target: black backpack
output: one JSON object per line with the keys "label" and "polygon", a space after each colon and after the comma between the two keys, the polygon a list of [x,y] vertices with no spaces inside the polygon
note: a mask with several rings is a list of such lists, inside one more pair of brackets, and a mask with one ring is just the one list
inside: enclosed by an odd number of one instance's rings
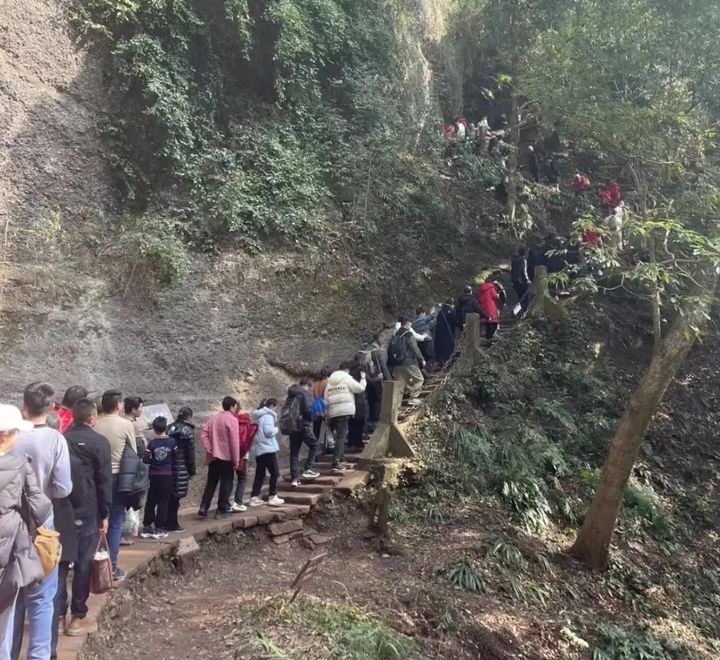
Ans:
{"label": "black backpack", "polygon": [[287,435],[300,431],[302,428],[302,423],[299,396],[293,396],[286,401],[281,411],[279,419],[279,427],[282,434]]}
{"label": "black backpack", "polygon": [[403,364],[407,358],[407,348],[405,338],[410,331],[407,331],[403,333],[394,335],[388,347],[388,366],[397,366]]}

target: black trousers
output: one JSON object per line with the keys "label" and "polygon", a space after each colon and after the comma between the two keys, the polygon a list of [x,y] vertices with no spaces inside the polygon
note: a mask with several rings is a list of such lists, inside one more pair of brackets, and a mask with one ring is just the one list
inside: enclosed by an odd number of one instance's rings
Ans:
{"label": "black trousers", "polygon": [[226,512],[230,511],[230,496],[232,492],[235,471],[232,461],[227,461],[215,459],[208,465],[208,472],[207,481],[200,507],[200,511],[207,512],[211,506],[214,495],[219,483],[218,512]]}
{"label": "black trousers", "polygon": [[[89,521],[77,527],[77,539],[78,545],[77,556],[73,565],[72,595],[70,601],[70,610],[72,618],[84,619],[88,613],[87,603],[90,593],[90,581],[93,558],[97,548],[99,532],[97,521]],[[68,576],[70,568],[70,562],[60,562],[58,574],[58,587],[54,602],[54,621],[52,630],[51,657],[55,657],[58,639],[58,625],[60,618],[66,616],[68,609]]]}
{"label": "black trousers", "polygon": [[513,287],[518,297],[518,300],[521,305],[523,311],[527,310],[529,302],[528,287],[527,283],[516,281],[518,282],[513,282]]}
{"label": "black trousers", "polygon": [[179,523],[178,514],[181,500],[172,493],[168,504],[167,525],[166,531],[175,531],[180,529],[181,527]]}
{"label": "black trousers", "polygon": [[376,426],[380,420],[382,401],[382,381],[368,381],[366,391],[369,411],[368,420],[371,426]]}
{"label": "black trousers", "polygon": [[303,444],[306,444],[308,448],[307,458],[305,462],[305,470],[309,470],[313,466],[318,448],[318,441],[310,422],[304,422],[302,431],[290,434],[289,438],[290,448],[290,468],[291,480],[298,479],[300,474],[299,463],[299,455]]}
{"label": "black trousers", "polygon": [[486,325],[486,338],[489,340],[493,338],[499,327],[499,323],[495,322],[486,322],[485,327]]}
{"label": "black trousers", "polygon": [[174,479],[172,475],[162,476],[150,476],[150,488],[148,492],[143,520],[143,524],[146,528],[154,524],[156,529],[166,530],[168,525],[168,517],[170,500],[173,493],[174,483]]}
{"label": "black trousers", "polygon": [[347,447],[362,448],[364,438],[366,423],[365,418],[358,419],[351,417],[348,422]]}
{"label": "black trousers", "polygon": [[255,497],[259,496],[265,479],[266,469],[270,475],[270,481],[269,496],[277,495],[277,488],[279,473],[279,468],[277,458],[277,452],[273,452],[260,455],[256,457],[256,470],[251,495]]}

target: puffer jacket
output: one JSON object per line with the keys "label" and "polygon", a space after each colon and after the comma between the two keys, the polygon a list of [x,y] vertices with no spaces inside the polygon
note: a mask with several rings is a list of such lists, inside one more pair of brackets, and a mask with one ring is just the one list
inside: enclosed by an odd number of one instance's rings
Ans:
{"label": "puffer jacket", "polygon": [[[28,523],[33,527],[40,527],[52,513],[52,503],[40,489],[36,477],[27,460],[24,456],[5,455],[0,458],[0,612],[4,612],[13,602],[19,588],[31,585],[44,579],[43,567],[35,551],[28,529]],[[23,489],[27,500],[29,520],[24,520],[21,514]]]}
{"label": "puffer jacket", "polygon": [[189,487],[189,479],[196,475],[195,452],[195,440],[194,425],[182,420],[175,420],[167,430],[168,436],[176,440],[177,450],[174,455],[174,494],[176,498],[181,499],[187,495]]}
{"label": "puffer jacket", "polygon": [[258,431],[256,435],[252,450],[252,455],[256,457],[265,454],[279,452],[279,446],[277,438],[280,432],[278,426],[276,412],[266,406],[253,412],[252,417],[253,421],[258,424]]}
{"label": "puffer jacket", "polygon": [[366,379],[363,377],[361,381],[356,381],[348,372],[340,370],[333,373],[328,380],[325,394],[325,398],[327,402],[327,415],[329,419],[346,416],[352,417],[356,414],[355,398],[354,394],[359,394],[365,391],[366,387]]}
{"label": "puffer jacket", "polygon": [[499,295],[497,289],[493,283],[489,282],[481,286],[478,296],[478,302],[480,306],[486,314],[488,323],[499,323],[500,318],[499,299]]}

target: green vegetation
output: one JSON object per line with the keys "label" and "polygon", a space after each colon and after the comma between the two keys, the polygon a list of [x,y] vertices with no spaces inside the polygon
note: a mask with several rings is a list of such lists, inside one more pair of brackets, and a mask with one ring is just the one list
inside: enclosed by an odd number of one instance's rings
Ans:
{"label": "green vegetation", "polygon": [[[261,626],[268,622],[277,623],[277,617],[282,615],[282,621],[303,625],[304,644],[316,637],[323,647],[323,656],[331,660],[412,660],[418,657],[415,643],[409,638],[392,630],[384,621],[351,604],[328,602],[302,596],[293,606],[279,600],[266,601],[254,614],[252,625]],[[256,632],[251,644],[264,650],[266,660],[278,660],[295,657],[292,651],[286,651],[278,647],[270,637],[262,632]]]}
{"label": "green vegetation", "polygon": [[[339,219],[355,238],[378,232],[378,221],[401,220],[407,234],[424,236],[438,226],[438,220],[453,217],[429,177],[422,155],[435,153],[425,120],[432,110],[414,50],[422,28],[404,0],[152,0],[73,0],[71,20],[82,37],[109,56],[118,103],[103,128],[111,148],[110,158],[128,211],[144,227],[147,217],[162,216],[172,222],[172,230],[185,244],[202,249],[231,244],[258,251],[270,237],[297,246],[336,231]],[[182,267],[173,272],[163,269],[162,275],[183,276]]]}
{"label": "green vegetation", "polygon": [[658,639],[647,628],[639,627],[628,630],[609,624],[601,624],[598,628],[600,643],[592,650],[592,660],[692,660],[697,657],[686,647],[677,641],[669,639]]}

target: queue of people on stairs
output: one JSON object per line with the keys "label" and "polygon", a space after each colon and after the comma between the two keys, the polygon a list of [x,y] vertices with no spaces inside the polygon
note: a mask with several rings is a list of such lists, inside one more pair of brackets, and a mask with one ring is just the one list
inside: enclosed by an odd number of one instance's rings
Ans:
{"label": "queue of people on stairs", "polygon": [[[27,657],[33,660],[55,658],[59,633],[72,636],[85,634],[93,560],[105,536],[114,581],[127,577],[121,566],[122,547],[134,543],[133,536],[156,541],[183,531],[179,509],[197,473],[195,431],[192,409],[183,405],[173,421],[161,415],[148,422],[141,397],[124,397],[119,389],[109,389],[95,400],[83,386],[70,386],[58,404],[52,385],[36,381],[23,390],[22,408],[0,404],[0,632],[0,660],[18,659],[28,621]],[[286,399],[266,398],[252,411],[243,411],[236,397],[226,396],[221,403],[222,410],[207,421],[200,433],[200,449],[208,469],[197,513],[207,519],[217,493],[216,517],[227,517],[259,505],[282,506],[279,454],[283,436],[287,436],[290,489],[320,477],[315,465],[318,452],[330,453],[333,473],[342,474],[346,468],[346,453],[362,452],[366,439],[381,419],[383,381],[394,379],[405,382],[404,398],[415,406],[427,376],[451,360],[468,312],[482,315],[488,339],[494,337],[507,296],[499,279],[492,277],[480,287],[477,297],[469,286],[456,302],[450,299],[430,310],[419,306],[414,319],[402,317],[335,370],[324,367],[315,378],[304,377],[288,388]],[[55,558],[40,549],[38,539],[63,550]],[[244,499],[250,461],[255,467],[249,500]]]}

